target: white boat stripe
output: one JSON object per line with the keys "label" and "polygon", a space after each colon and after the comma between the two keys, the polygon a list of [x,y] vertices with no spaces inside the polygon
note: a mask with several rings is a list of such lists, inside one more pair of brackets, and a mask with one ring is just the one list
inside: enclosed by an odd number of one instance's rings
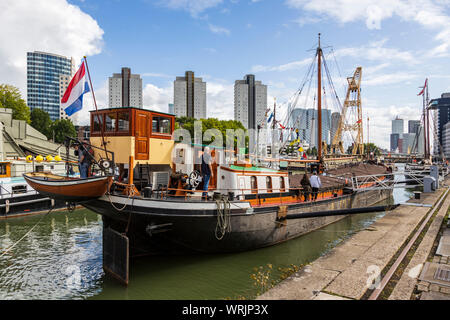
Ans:
{"label": "white boat stripe", "polygon": [[[183,206],[182,210],[191,210],[195,211],[202,210],[214,210],[218,208],[215,202],[191,202],[161,201],[138,199],[131,199],[123,197],[111,196],[110,198],[113,203],[133,205],[141,207],[155,208],[166,209],[171,209],[180,210],[180,205],[184,205]],[[240,202],[239,205],[231,203],[232,209],[246,209],[250,208],[249,202]],[[110,201],[109,197],[105,195],[97,199],[109,203]]]}
{"label": "white boat stripe", "polygon": [[106,177],[101,177],[92,179],[84,180],[79,180],[59,181],[52,180],[54,181],[52,181],[37,179],[33,177],[27,177],[29,180],[35,183],[43,185],[54,186],[67,186],[72,185],[83,184],[97,181],[101,180],[105,180],[108,178]]}

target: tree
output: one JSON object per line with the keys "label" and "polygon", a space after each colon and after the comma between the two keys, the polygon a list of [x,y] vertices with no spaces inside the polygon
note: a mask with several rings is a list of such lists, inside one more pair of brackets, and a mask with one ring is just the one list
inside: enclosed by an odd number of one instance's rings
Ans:
{"label": "tree", "polygon": [[55,136],[55,142],[59,143],[63,143],[65,140],[66,136],[75,137],[77,136],[77,131],[76,131],[74,126],[71,121],[72,120],[64,119],[59,119],[54,121],[51,125],[51,132],[52,136],[54,131]]}
{"label": "tree", "polygon": [[375,154],[373,155],[379,156],[381,153],[380,148],[373,143],[365,143],[364,146],[365,153],[369,153],[372,152]]}
{"label": "tree", "polygon": [[53,135],[51,128],[52,124],[52,122],[48,113],[41,109],[37,108],[32,110],[30,118],[31,118],[31,126],[43,134],[49,139],[51,139]]}
{"label": "tree", "polygon": [[[229,129],[237,130],[238,129],[246,130],[240,121],[232,120],[220,120],[216,118],[209,118],[207,119],[200,119],[202,126],[202,135],[206,130],[214,128],[218,130],[222,133],[223,143],[226,143],[226,130]],[[186,129],[190,134],[193,141],[194,138],[194,123],[197,119],[189,117],[180,117],[176,119],[175,129],[181,128]],[[234,141],[235,147],[237,144],[237,139],[235,136]],[[248,136],[245,139],[245,144],[248,145]],[[203,141],[203,143],[210,143],[213,141]]]}
{"label": "tree", "polygon": [[19,89],[11,85],[1,84],[0,87],[0,107],[5,108],[9,108],[13,110],[12,117],[13,115],[13,119],[24,120],[28,123],[30,123],[30,110],[21,96]]}

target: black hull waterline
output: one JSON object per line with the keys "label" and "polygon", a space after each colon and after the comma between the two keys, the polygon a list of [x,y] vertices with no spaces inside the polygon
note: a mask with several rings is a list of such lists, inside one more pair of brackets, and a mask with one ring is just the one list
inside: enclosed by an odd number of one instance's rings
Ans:
{"label": "black hull waterline", "polygon": [[[315,202],[306,202],[283,204],[286,208],[285,217],[280,219],[280,206],[253,207],[247,202],[234,201],[230,203],[230,230],[226,232],[222,239],[218,240],[216,230],[218,222],[217,206],[215,202],[182,202],[174,200],[136,199],[129,199],[125,196],[105,196],[83,204],[87,208],[103,216],[104,227],[110,227],[120,232],[127,232],[131,247],[135,247],[143,252],[163,254],[190,252],[210,253],[247,251],[280,243],[307,233],[342,219],[346,216],[345,209],[366,207],[371,206],[391,196],[391,190],[367,190]],[[298,216],[302,214],[335,210],[343,210],[341,215],[328,215],[298,219],[291,219],[294,215]]]}

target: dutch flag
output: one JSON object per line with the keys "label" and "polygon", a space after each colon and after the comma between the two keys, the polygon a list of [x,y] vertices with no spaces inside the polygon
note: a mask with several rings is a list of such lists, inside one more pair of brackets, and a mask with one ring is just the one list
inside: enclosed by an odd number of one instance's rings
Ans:
{"label": "dutch flag", "polygon": [[89,85],[87,81],[86,74],[85,62],[83,61],[79,69],[72,79],[63,96],[61,100],[61,105],[68,116],[70,116],[76,112],[82,109],[83,101],[83,95],[90,91]]}

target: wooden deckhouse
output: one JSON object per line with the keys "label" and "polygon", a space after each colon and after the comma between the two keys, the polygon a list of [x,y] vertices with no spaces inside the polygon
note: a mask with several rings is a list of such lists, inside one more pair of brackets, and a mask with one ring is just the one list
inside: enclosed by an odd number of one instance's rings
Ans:
{"label": "wooden deckhouse", "polygon": [[[128,164],[131,156],[135,164],[158,165],[166,165],[170,166],[172,159],[171,159],[174,142],[172,138],[175,122],[175,116],[171,114],[136,108],[132,107],[126,108],[117,108],[103,109],[96,111],[91,111],[91,134],[90,141],[92,145],[103,149],[103,139],[105,140],[106,148],[110,151],[114,152],[116,164]],[[97,158],[104,157],[100,151],[96,156]]]}

